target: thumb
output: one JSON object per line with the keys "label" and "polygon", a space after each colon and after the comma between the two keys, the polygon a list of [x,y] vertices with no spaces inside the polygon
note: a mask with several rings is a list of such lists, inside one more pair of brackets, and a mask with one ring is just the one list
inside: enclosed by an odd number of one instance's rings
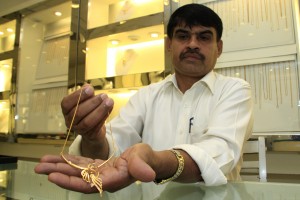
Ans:
{"label": "thumb", "polygon": [[136,179],[143,182],[150,182],[154,180],[156,176],[156,174],[154,170],[143,160],[139,157],[133,157],[129,163],[128,168],[130,174]]}

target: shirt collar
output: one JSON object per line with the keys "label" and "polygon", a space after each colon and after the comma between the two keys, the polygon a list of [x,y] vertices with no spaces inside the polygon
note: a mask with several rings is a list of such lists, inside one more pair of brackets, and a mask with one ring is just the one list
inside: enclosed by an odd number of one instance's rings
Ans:
{"label": "shirt collar", "polygon": [[[200,80],[194,84],[191,88],[191,90],[194,86],[195,88],[198,84],[202,84],[206,86],[211,92],[213,94],[215,89],[216,73],[212,70],[207,74]],[[179,90],[175,76],[175,74],[173,74],[165,78],[165,88],[171,85],[172,85],[178,89]]]}
{"label": "shirt collar", "polygon": [[200,83],[204,83],[208,88],[211,92],[213,95],[215,91],[216,74],[213,70],[211,71],[207,74],[200,80],[193,85],[193,86]]}

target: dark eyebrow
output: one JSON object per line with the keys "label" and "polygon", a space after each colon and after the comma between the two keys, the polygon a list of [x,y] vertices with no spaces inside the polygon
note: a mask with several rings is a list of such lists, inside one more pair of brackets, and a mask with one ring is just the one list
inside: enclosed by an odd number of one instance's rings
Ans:
{"label": "dark eyebrow", "polygon": [[[208,34],[213,35],[213,32],[210,30],[202,30],[204,31],[200,31],[196,34],[202,34],[200,35],[204,34]],[[185,29],[178,29],[175,31],[175,35],[177,33],[188,33],[191,32]]]}
{"label": "dark eyebrow", "polygon": [[213,32],[210,30],[203,30],[205,31],[200,31],[199,34],[208,34],[213,35]]}
{"label": "dark eyebrow", "polygon": [[186,33],[190,32],[190,31],[183,29],[178,29],[175,31],[175,35],[177,33]]}

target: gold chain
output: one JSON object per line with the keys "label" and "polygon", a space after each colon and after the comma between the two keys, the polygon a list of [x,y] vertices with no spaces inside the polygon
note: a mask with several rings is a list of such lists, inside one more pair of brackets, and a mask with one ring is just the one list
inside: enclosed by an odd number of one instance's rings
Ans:
{"label": "gold chain", "polygon": [[[112,132],[111,123],[110,126],[110,131],[112,139],[113,152],[111,153],[110,157],[99,165],[97,166],[95,162],[91,163],[86,167],[82,167],[75,164],[71,161],[66,158],[63,154],[71,131],[78,108],[82,94],[83,89],[81,89],[75,109],[71,122],[70,126],[67,133],[67,136],[64,143],[62,150],[60,154],[61,156],[65,161],[67,163],[71,166],[78,169],[82,170],[81,173],[82,178],[85,182],[89,183],[91,187],[96,187],[100,194],[101,197],[102,195],[103,190],[102,185],[102,180],[100,177],[99,169],[108,162],[112,159],[116,151],[115,144]],[[109,112],[108,115],[110,114]]]}

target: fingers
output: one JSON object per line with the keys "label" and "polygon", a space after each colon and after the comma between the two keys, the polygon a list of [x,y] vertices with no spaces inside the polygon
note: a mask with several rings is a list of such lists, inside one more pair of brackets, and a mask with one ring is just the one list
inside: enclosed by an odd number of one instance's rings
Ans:
{"label": "fingers", "polygon": [[113,104],[114,104],[113,100],[109,98],[106,94],[102,94],[96,96],[89,100],[84,102],[80,105],[78,109],[78,113],[75,118],[74,126],[73,126],[75,131],[77,130],[80,134],[85,133],[97,126],[102,127],[109,115],[109,114],[113,108]]}
{"label": "fingers", "polygon": [[86,167],[88,164],[93,163],[94,163],[94,160],[90,158],[79,156],[72,155],[68,154],[62,156],[66,159],[61,159],[65,162],[70,162],[78,166],[82,167]]}
{"label": "fingers", "polygon": [[38,163],[40,164],[36,165],[34,169],[35,173],[40,174],[46,174],[46,175],[50,174],[54,172],[57,172],[65,174],[69,176],[80,176],[80,170],[77,169],[65,163]]}
{"label": "fingers", "polygon": [[63,162],[63,158],[62,160],[61,156],[55,155],[46,155],[42,157],[40,161],[41,162],[51,162],[49,163],[53,162],[51,163]]}
{"label": "fingers", "polygon": [[90,184],[86,182],[80,177],[69,176],[62,173],[60,173],[54,172],[56,173],[52,173],[48,176],[48,180],[65,189],[76,191],[84,193],[91,193],[98,192],[96,188],[97,187],[91,187],[91,185]]}
{"label": "fingers", "polygon": [[[40,162],[34,169],[35,172],[39,174],[44,174],[48,175],[48,180],[57,185],[63,188],[80,192],[87,193],[93,193],[98,191],[95,187],[91,187],[91,185],[83,180],[81,173],[82,170],[68,164],[61,156],[51,155],[47,155],[42,157]],[[65,158],[73,164],[80,166],[84,166],[86,167],[88,163],[94,162],[94,160],[92,159],[79,156],[65,155]]]}
{"label": "fingers", "polygon": [[[66,126],[70,128],[72,122],[72,130],[80,134],[83,134],[91,130],[100,130],[100,127],[104,124],[106,119],[111,111],[114,103],[112,99],[105,94],[95,95],[93,87],[89,85],[84,85],[81,90],[79,90],[67,96],[63,99],[61,103],[62,111],[64,115]],[[82,92],[80,99],[80,103],[76,112],[76,107],[80,93]],[[74,115],[75,111],[76,113],[75,118]],[[95,127],[98,126],[98,128]]]}
{"label": "fingers", "polygon": [[81,92],[81,94],[80,103],[93,96],[94,96],[94,89],[91,85],[87,84],[80,89],[65,97],[63,99],[61,103],[61,106],[63,114],[66,115],[75,107],[79,98]]}
{"label": "fingers", "polygon": [[36,165],[34,169],[35,173],[40,174],[49,174],[53,172],[58,172],[70,175],[71,176],[80,176],[80,170],[77,169],[68,165],[60,156],[48,155],[47,155],[42,158],[40,163]]}

